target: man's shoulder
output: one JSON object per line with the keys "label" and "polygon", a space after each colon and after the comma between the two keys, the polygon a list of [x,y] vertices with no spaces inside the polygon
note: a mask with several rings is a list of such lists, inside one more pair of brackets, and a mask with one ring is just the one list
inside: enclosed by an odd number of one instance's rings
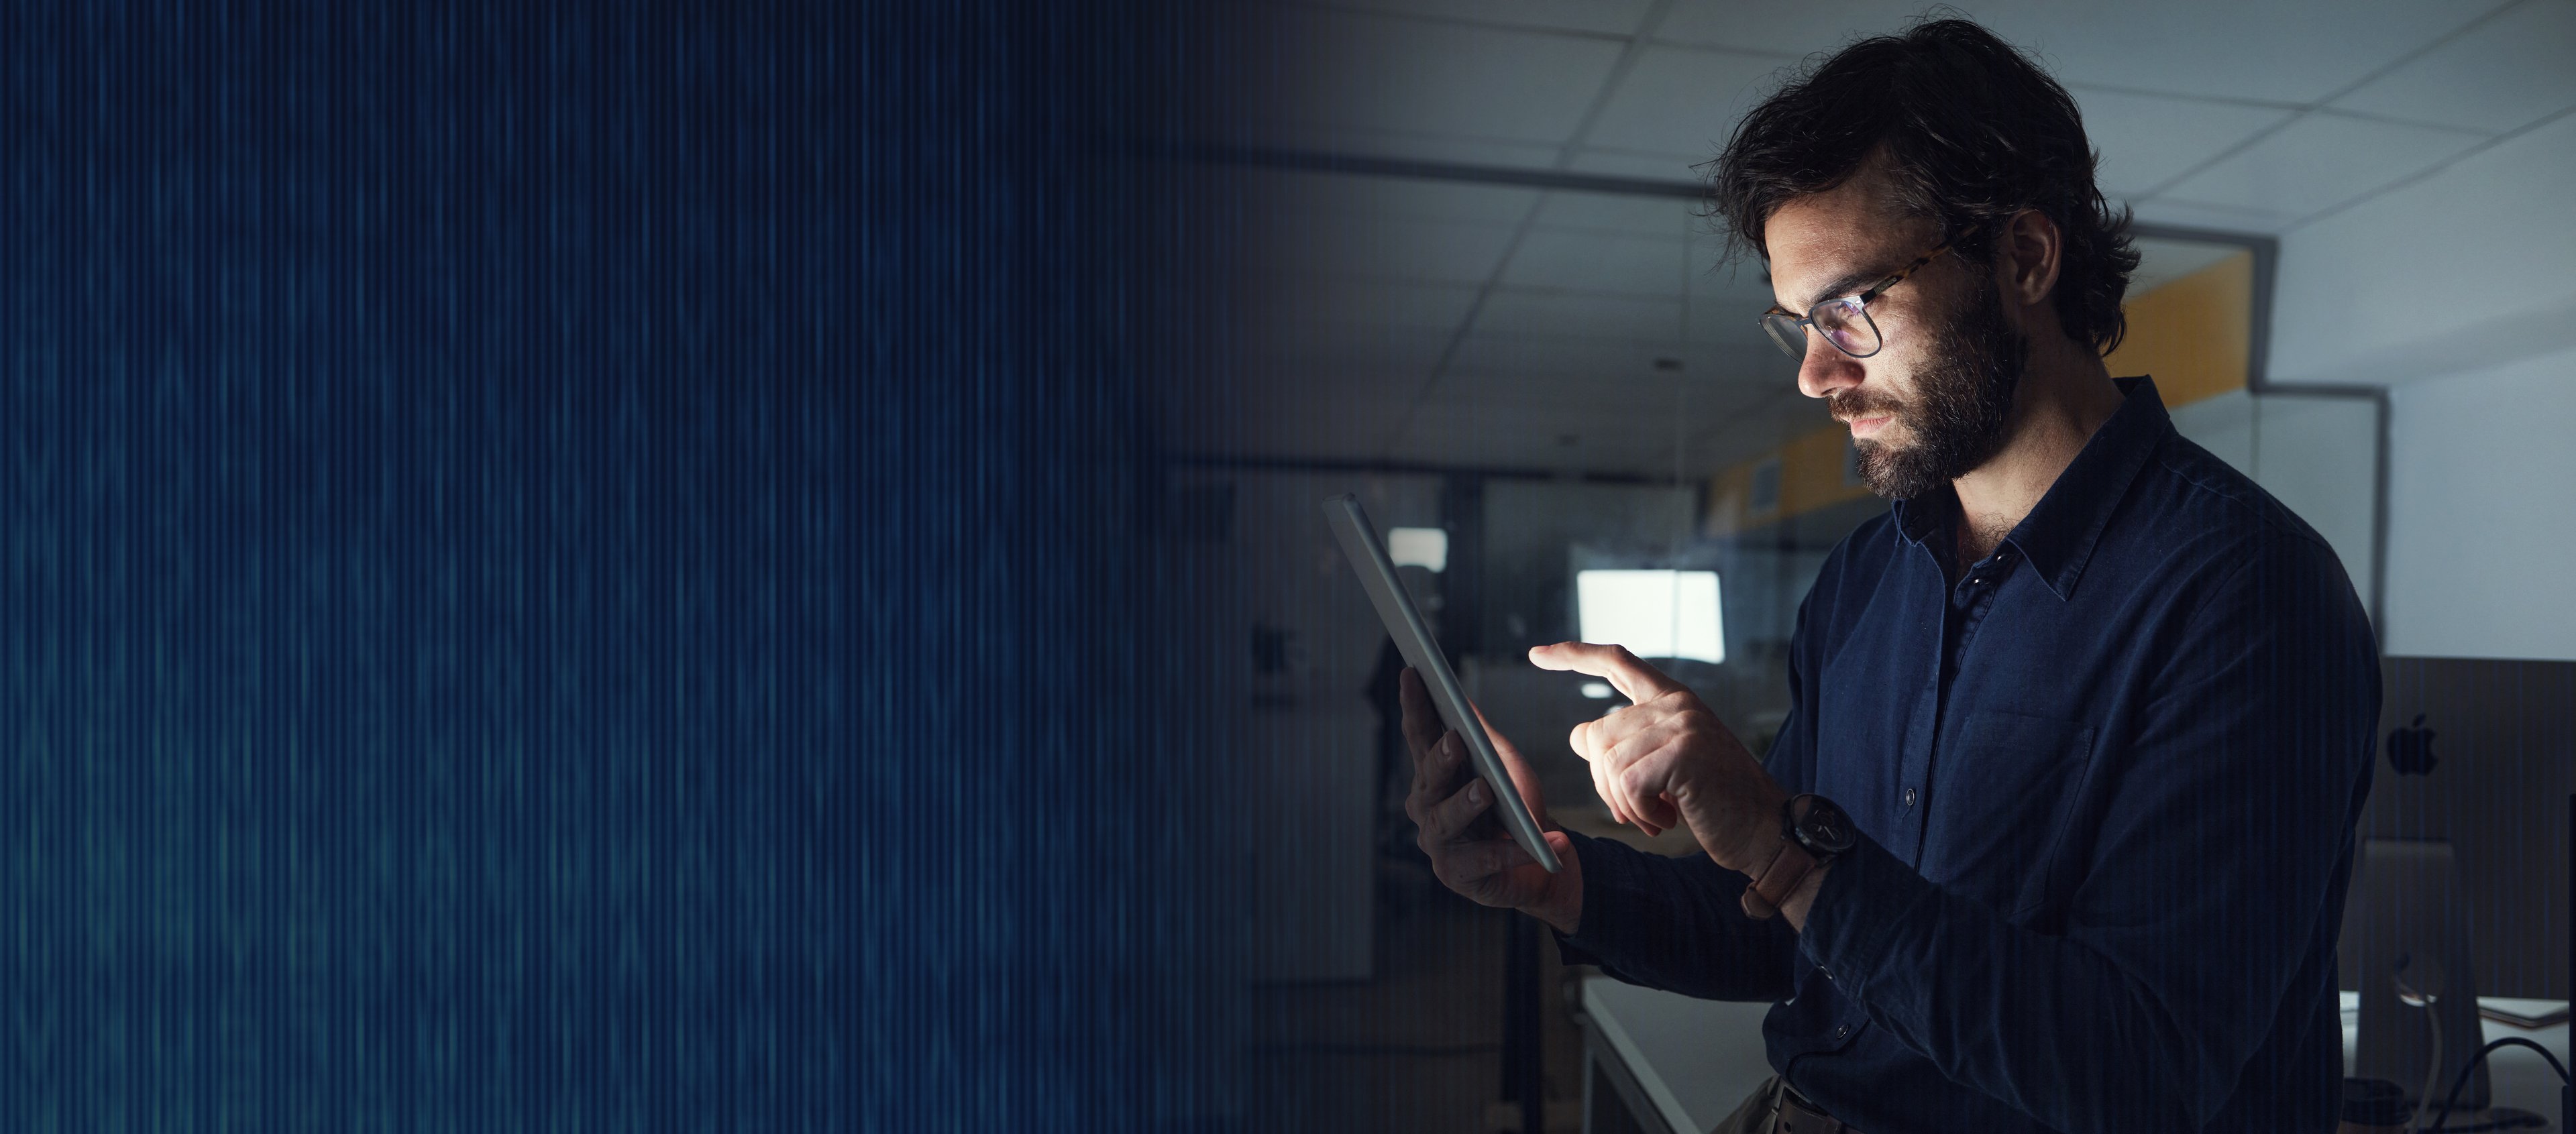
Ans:
{"label": "man's shoulder", "polygon": [[2184,507],[2208,512],[2232,527],[2255,524],[2324,543],[2309,525],[2251,477],[2178,432],[2167,436],[2154,450],[2142,474],[2151,481],[2162,481]]}
{"label": "man's shoulder", "polygon": [[2129,535],[2220,565],[2239,566],[2252,556],[2290,560],[2319,560],[2338,564],[2331,544],[2300,516],[2252,478],[2180,433],[2170,433],[2155,447],[2131,488]]}

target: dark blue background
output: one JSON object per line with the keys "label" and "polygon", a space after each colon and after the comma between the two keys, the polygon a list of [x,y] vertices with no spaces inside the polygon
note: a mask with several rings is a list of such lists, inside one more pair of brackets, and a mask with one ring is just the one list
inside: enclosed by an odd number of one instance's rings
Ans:
{"label": "dark blue background", "polygon": [[1215,929],[1185,823],[1207,811],[1184,574],[1158,540],[1154,383],[1186,366],[1202,340],[1181,255],[1216,238],[1168,168],[1119,156],[1179,131],[1180,60],[1205,61],[1191,17],[1150,3],[564,5],[359,3],[8,5],[0,16],[0,430],[0,1110],[7,1130],[1160,1129],[1225,1114],[1223,1003],[1208,991]]}

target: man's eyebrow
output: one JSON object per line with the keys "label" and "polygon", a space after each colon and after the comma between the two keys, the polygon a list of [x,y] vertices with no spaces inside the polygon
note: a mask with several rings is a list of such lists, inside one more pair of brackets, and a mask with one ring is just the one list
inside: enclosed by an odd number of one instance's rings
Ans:
{"label": "man's eyebrow", "polygon": [[1834,279],[1809,301],[1809,308],[1823,301],[1857,293],[1863,286],[1893,273],[1885,271],[1860,271],[1847,273]]}

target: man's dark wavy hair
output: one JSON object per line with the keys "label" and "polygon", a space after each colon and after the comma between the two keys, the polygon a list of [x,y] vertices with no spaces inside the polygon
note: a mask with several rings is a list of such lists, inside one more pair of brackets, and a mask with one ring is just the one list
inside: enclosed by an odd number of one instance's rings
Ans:
{"label": "man's dark wavy hair", "polygon": [[1761,231],[1772,213],[1789,199],[1836,188],[1882,148],[1901,208],[1936,221],[1945,243],[1976,225],[1977,231],[1953,250],[1974,265],[1988,264],[2005,219],[2027,207],[2050,217],[2062,232],[2061,274],[2052,297],[2063,329],[2107,355],[2124,337],[2123,295],[2139,257],[2128,236],[2130,212],[2111,208],[2096,186],[2097,155],[2088,147],[2077,106],[2063,87],[2011,46],[1974,22],[1939,18],[1897,35],[1864,39],[1809,67],[1743,119],[1713,167],[1713,211],[1728,223],[1738,244],[1769,258]]}

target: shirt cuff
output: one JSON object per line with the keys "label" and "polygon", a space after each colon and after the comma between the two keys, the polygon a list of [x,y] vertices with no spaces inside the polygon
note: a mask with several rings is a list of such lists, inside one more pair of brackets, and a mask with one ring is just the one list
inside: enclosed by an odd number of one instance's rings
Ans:
{"label": "shirt cuff", "polygon": [[1848,990],[1864,992],[1885,961],[1895,929],[1924,904],[1938,899],[1939,889],[1864,833],[1859,835],[1852,850],[1836,858],[1820,885],[1799,938],[1799,948]]}
{"label": "shirt cuff", "polygon": [[1570,935],[1552,929],[1563,964],[1605,966],[1602,956],[1621,953],[1621,931],[1637,924],[1643,853],[1623,844],[1567,830],[1583,876],[1583,905],[1579,914],[1577,933]]}

